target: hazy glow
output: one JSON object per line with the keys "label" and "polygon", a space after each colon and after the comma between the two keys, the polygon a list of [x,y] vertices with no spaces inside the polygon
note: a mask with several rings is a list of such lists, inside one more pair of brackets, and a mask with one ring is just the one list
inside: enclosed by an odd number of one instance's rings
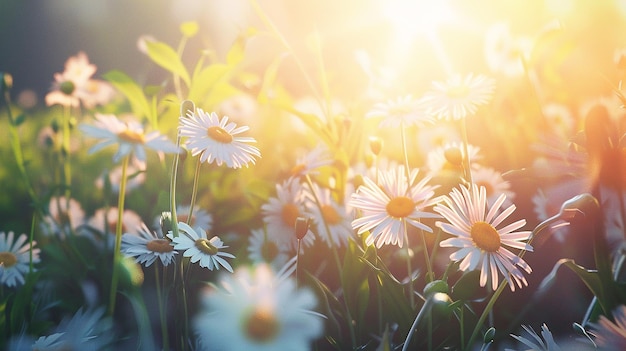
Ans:
{"label": "hazy glow", "polygon": [[454,14],[447,1],[443,0],[436,1],[424,0],[381,0],[382,12],[387,19],[394,25],[397,35],[408,37],[410,38],[420,34],[429,36],[434,35],[439,25],[447,22],[451,22],[454,18]]}

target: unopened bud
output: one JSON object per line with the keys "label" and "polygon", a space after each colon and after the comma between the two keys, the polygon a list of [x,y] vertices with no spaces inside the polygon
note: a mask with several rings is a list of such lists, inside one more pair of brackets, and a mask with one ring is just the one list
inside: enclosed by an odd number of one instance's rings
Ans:
{"label": "unopened bud", "polygon": [[300,240],[304,238],[304,237],[308,232],[310,228],[310,226],[311,218],[296,217],[295,228],[295,233],[298,240]]}
{"label": "unopened bud", "polygon": [[595,213],[599,208],[599,203],[595,197],[588,193],[583,193],[572,198],[564,202],[561,207],[559,214],[560,218],[564,220],[570,220],[574,218],[577,214],[581,213],[584,215],[589,215]]}
{"label": "unopened bud", "polygon": [[458,147],[449,147],[445,149],[444,154],[446,160],[451,164],[455,166],[461,166],[463,161],[463,155],[461,151]]}
{"label": "unopened bud", "polygon": [[172,216],[171,212],[167,211],[165,211],[161,213],[161,215],[159,221],[162,232],[164,236],[172,230]]}
{"label": "unopened bud", "polygon": [[13,79],[11,74],[4,72],[0,72],[0,84],[1,90],[5,91],[4,90],[8,91],[12,89],[13,83]]}
{"label": "unopened bud", "polygon": [[374,155],[378,156],[382,150],[383,145],[383,141],[378,137],[374,136],[370,136],[372,137],[369,137],[369,143],[370,149]]}

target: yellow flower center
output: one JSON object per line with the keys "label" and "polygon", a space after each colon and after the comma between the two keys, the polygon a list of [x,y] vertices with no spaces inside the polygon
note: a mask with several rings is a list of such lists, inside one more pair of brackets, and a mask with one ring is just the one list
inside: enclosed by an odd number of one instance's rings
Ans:
{"label": "yellow flower center", "polygon": [[292,168],[290,172],[291,175],[293,176],[297,175],[301,173],[306,169],[306,165],[304,164],[298,164]]}
{"label": "yellow flower center", "polygon": [[295,226],[296,220],[300,214],[300,212],[298,208],[295,204],[285,204],[282,208],[281,215],[283,222],[284,223],[288,226],[293,227]]}
{"label": "yellow flower center", "polygon": [[414,211],[415,207],[415,203],[409,198],[404,196],[400,196],[390,200],[386,207],[386,210],[389,215],[396,218],[403,218],[408,216]]}
{"label": "yellow flower center", "polygon": [[462,164],[463,160],[463,154],[461,150],[457,147],[449,147],[444,150],[444,156],[447,161],[448,162],[452,165],[454,166],[458,166]]}
{"label": "yellow flower center", "polygon": [[124,141],[130,142],[131,143],[144,144],[145,142],[145,134],[127,129],[117,134],[118,138],[119,138]]}
{"label": "yellow flower center", "polygon": [[225,144],[231,143],[233,139],[232,135],[222,128],[217,126],[212,126],[207,129],[207,135],[214,140]]}
{"label": "yellow flower center", "polygon": [[499,249],[501,245],[501,241],[499,233],[496,230],[491,224],[482,221],[478,221],[472,225],[470,235],[476,246],[485,251],[490,252],[495,252]]}
{"label": "yellow flower center", "polygon": [[265,241],[261,247],[261,255],[263,259],[267,262],[271,262],[272,261],[276,258],[279,253],[279,250],[277,245],[273,242],[269,241]]}
{"label": "yellow flower center", "polygon": [[446,93],[449,98],[455,99],[459,99],[466,98],[469,94],[470,90],[466,85],[460,84],[461,85],[452,86],[448,87]]}
{"label": "yellow flower center", "polygon": [[149,241],[146,245],[147,249],[153,252],[164,253],[171,252],[173,251],[173,247],[171,246],[169,241],[164,239],[156,239]]}
{"label": "yellow flower center", "polygon": [[212,244],[211,244],[209,240],[204,238],[200,238],[195,241],[195,246],[202,252],[209,255],[216,255],[218,252],[218,248],[217,248]]}
{"label": "yellow flower center", "polygon": [[243,328],[244,333],[250,340],[261,343],[268,342],[274,339],[277,335],[280,329],[280,325],[276,318],[275,314],[268,307],[256,307],[247,317],[244,321]]}
{"label": "yellow flower center", "polygon": [[324,205],[322,206],[321,207],[321,212],[323,217],[327,224],[333,225],[337,224],[341,222],[341,217],[334,208],[330,205]]}
{"label": "yellow flower center", "polygon": [[17,257],[16,255],[10,252],[0,252],[0,263],[3,267],[8,268],[13,266],[18,263]]}

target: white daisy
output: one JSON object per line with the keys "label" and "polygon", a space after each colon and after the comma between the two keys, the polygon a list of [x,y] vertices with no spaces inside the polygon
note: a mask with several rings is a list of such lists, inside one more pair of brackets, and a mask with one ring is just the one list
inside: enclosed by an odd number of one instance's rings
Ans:
{"label": "white daisy", "polygon": [[115,340],[110,318],[105,316],[105,308],[100,308],[93,310],[84,310],[81,308],[69,319],[65,318],[61,322],[54,330],[54,333],[47,336],[40,337],[32,346],[32,350],[107,350],[111,349]]}
{"label": "white daisy", "polygon": [[137,235],[127,233],[123,234],[121,244],[121,252],[129,256],[135,257],[137,263],[143,264],[148,268],[158,257],[164,266],[169,265],[174,259],[177,253],[174,248],[169,239],[165,238],[159,237],[142,222]]}
{"label": "white daisy", "polygon": [[500,195],[501,194],[505,194],[506,199],[502,206],[506,206],[510,205],[515,197],[515,193],[511,189],[511,184],[507,181],[505,181],[501,173],[492,168],[477,165],[477,166],[471,168],[472,180],[476,185],[485,187],[487,196],[487,202],[489,206],[492,206]]}
{"label": "white daisy", "polygon": [[524,74],[525,70],[523,60],[528,57],[533,46],[533,42],[530,38],[522,36],[513,36],[510,31],[510,27],[508,23],[504,22],[500,22],[491,26],[487,31],[485,35],[485,39],[484,52],[487,64],[492,71],[501,73],[509,77],[518,77]]}
{"label": "white daisy", "polygon": [[[146,174],[145,164],[133,157],[128,165],[127,170],[126,193],[128,193],[134,189],[135,189],[145,182]],[[107,177],[112,191],[115,193],[119,193],[120,186],[123,172],[123,167],[119,164],[110,171],[104,172],[96,179],[95,184],[98,189],[103,189],[105,185],[105,181]]]}
{"label": "white daisy", "polygon": [[81,205],[77,200],[70,198],[69,200],[64,196],[50,198],[48,206],[48,215],[44,217],[41,227],[44,235],[56,234],[62,237],[76,231],[85,221],[85,213]]}
{"label": "white daisy", "polygon": [[511,334],[511,338],[512,337],[530,349],[527,350],[538,351],[560,351],[561,349],[557,344],[554,339],[552,334],[549,330],[546,324],[542,324],[541,329],[541,337],[535,332],[533,328],[528,326],[522,325],[523,329],[527,332],[532,339],[521,336]]}
{"label": "white daisy", "polygon": [[264,229],[253,229],[249,237],[248,252],[248,256],[252,263],[257,264],[265,263],[270,264],[272,268],[279,269],[287,262],[289,258],[288,254],[289,246],[274,240],[271,240],[269,236]]}
{"label": "white daisy", "polygon": [[383,118],[378,126],[382,128],[386,127],[397,128],[402,126],[406,127],[416,125],[421,126],[425,124],[430,124],[435,122],[431,114],[428,114],[422,100],[413,98],[410,94],[393,100],[389,100],[384,103],[378,103],[374,105],[372,109],[366,114],[366,118]]}
{"label": "white daisy", "polygon": [[[108,236],[114,240],[118,221],[118,207],[110,207],[108,208],[101,208],[96,210],[91,218],[87,222],[88,226],[99,231],[102,234],[113,234]],[[125,233],[139,234],[138,230],[143,222],[141,218],[135,211],[128,209],[124,209],[122,216],[122,232]]]}
{"label": "white daisy", "polygon": [[96,65],[90,64],[87,56],[84,52],[80,52],[75,56],[69,57],[65,64],[65,70],[61,73],[54,73],[55,80],[52,91],[46,95],[45,100],[48,106],[59,104],[65,106],[78,107],[81,101],[80,96],[81,92],[91,77],[96,71]]}
{"label": "white daisy", "polygon": [[487,104],[490,100],[493,94],[495,87],[495,81],[482,75],[474,76],[472,73],[464,77],[457,75],[450,78],[445,82],[433,82],[431,91],[424,96],[424,100],[431,114],[435,115],[438,119],[453,120],[458,120],[474,114],[477,110],[478,106]]}
{"label": "white daisy", "polygon": [[[335,247],[341,247],[347,244],[349,238],[353,236],[353,230],[351,226],[351,210],[345,205],[340,204],[333,196],[331,190],[327,188],[320,189],[315,183],[313,191],[314,191],[316,196],[309,190],[305,191],[307,200],[306,207],[311,214],[316,228],[317,235],[331,248],[331,239]],[[319,201],[319,206],[315,200],[315,196]]]}
{"label": "white daisy", "polygon": [[404,234],[407,230],[407,224],[432,233],[431,228],[420,222],[421,218],[439,218],[436,214],[425,212],[424,209],[434,203],[433,197],[436,186],[427,185],[431,177],[425,177],[416,184],[418,169],[411,170],[408,182],[406,177],[404,167],[400,167],[383,172],[379,172],[379,184],[377,184],[368,177],[363,178],[364,182],[353,195],[349,204],[356,210],[361,210],[362,216],[352,221],[353,230],[358,228],[358,235],[370,231],[370,235],[366,238],[366,244],[371,246],[375,241],[378,248],[385,244],[392,244],[403,248],[404,242]]}
{"label": "white daisy", "polygon": [[600,316],[597,322],[592,324],[593,330],[591,334],[596,337],[594,340],[597,345],[599,350],[616,351],[622,351],[626,349],[626,306],[620,304],[612,313],[614,321],[612,321],[604,315]]}
{"label": "white daisy", "polygon": [[24,275],[29,272],[31,249],[33,263],[40,263],[39,255],[40,249],[34,247],[35,241],[32,242],[32,250],[26,234],[22,234],[15,239],[13,232],[0,232],[0,283],[9,287],[25,284]]}
{"label": "white daisy", "polygon": [[230,272],[233,272],[232,266],[222,257],[231,258],[236,258],[232,254],[219,251],[229,246],[223,246],[223,243],[216,235],[209,239],[205,230],[199,227],[195,230],[183,222],[178,222],[179,235],[176,238],[171,231],[166,236],[172,240],[175,250],[184,250],[183,257],[190,257],[190,261],[193,263],[199,262],[200,266],[213,270],[219,270],[220,265]]}
{"label": "white daisy", "polygon": [[176,153],[178,149],[175,144],[171,143],[165,136],[156,131],[145,133],[143,126],[138,122],[134,120],[122,121],[113,115],[100,114],[96,113],[94,125],[82,124],[78,127],[88,136],[102,139],[89,149],[89,153],[93,153],[111,145],[119,144],[118,150],[114,156],[114,162],[117,162],[127,155],[132,153],[140,162],[146,162],[146,153],[144,147],[167,153]]}
{"label": "white daisy", "polygon": [[318,144],[314,149],[297,158],[295,166],[290,171],[290,177],[302,177],[308,174],[311,175],[318,174],[317,169],[323,166],[329,165],[333,163],[333,157],[325,144]]}
{"label": "white daisy", "polygon": [[[295,235],[295,225],[297,217],[308,218],[312,216],[304,206],[305,200],[305,195],[302,185],[294,178],[290,178],[281,184],[276,184],[276,197],[269,198],[267,203],[261,206],[263,216],[263,220],[267,227],[267,232],[271,240],[274,240],[282,244],[287,244],[294,248],[297,247],[297,239]],[[302,240],[302,243],[306,246],[312,245],[316,236],[309,230]]]}
{"label": "white daisy", "polygon": [[455,237],[444,240],[440,243],[440,247],[455,247],[460,249],[450,255],[450,259],[454,261],[461,260],[460,267],[462,271],[481,269],[480,280],[480,286],[485,286],[489,277],[492,289],[496,289],[499,281],[498,272],[502,273],[509,284],[512,291],[516,290],[514,282],[520,287],[528,284],[519,267],[528,273],[532,271],[530,266],[522,259],[503,246],[506,246],[521,250],[532,251],[532,247],[522,241],[530,239],[531,231],[515,231],[526,225],[526,220],[522,219],[498,229],[495,229],[507,218],[513,213],[516,208],[513,204],[500,213],[500,208],[507,197],[502,193],[490,209],[487,203],[486,188],[472,184],[471,191],[462,185],[460,190],[456,187],[448,196],[444,196],[442,202],[435,206],[434,210],[443,216],[449,223],[437,222],[436,226]]}
{"label": "white daisy", "polygon": [[[465,157],[465,148],[463,144],[459,142],[450,142],[452,143],[447,143],[428,152],[426,164],[430,175],[434,175],[443,172],[463,172],[463,164]],[[471,164],[482,159],[482,155],[480,153],[480,148],[470,144],[468,146],[469,160]]]}
{"label": "white daisy", "polygon": [[277,280],[268,265],[261,265],[252,270],[241,268],[233,276],[225,276],[221,281],[221,288],[207,292],[201,297],[202,309],[193,322],[194,329],[200,341],[201,350],[261,350],[265,351],[276,350],[310,350],[312,342],[323,335],[323,322],[321,316],[312,310],[318,304],[315,296],[309,289],[297,289],[293,279]]}
{"label": "white daisy", "polygon": [[229,118],[225,116],[220,120],[216,112],[208,113],[199,108],[195,113],[189,112],[187,117],[179,117],[180,125],[179,129],[181,137],[187,137],[186,144],[191,151],[194,157],[200,154],[200,161],[210,163],[216,162],[219,167],[223,162],[230,168],[241,168],[243,165],[247,167],[249,163],[255,163],[255,157],[262,157],[258,148],[248,144],[257,142],[254,138],[238,136],[237,135],[247,131],[250,127],[244,126],[239,127],[233,122],[228,122]]}

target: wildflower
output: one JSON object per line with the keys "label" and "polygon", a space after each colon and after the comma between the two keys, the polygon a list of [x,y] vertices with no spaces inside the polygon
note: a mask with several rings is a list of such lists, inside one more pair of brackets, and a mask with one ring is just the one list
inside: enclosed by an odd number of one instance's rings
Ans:
{"label": "wildflower", "polygon": [[[321,189],[315,184],[313,189],[315,195],[310,191],[305,192],[307,199],[306,206],[311,214],[316,227],[316,231],[319,237],[330,246],[340,247],[348,243],[348,237],[352,237],[353,231],[351,227],[349,215],[350,211],[346,206],[339,203],[333,198],[331,190],[326,188]],[[319,202],[319,206],[316,202],[316,196]],[[329,240],[332,240],[332,246]]]}
{"label": "wildflower", "polygon": [[422,100],[415,99],[410,95],[405,96],[399,97],[395,100],[389,100],[385,103],[378,103],[373,106],[372,110],[366,114],[366,118],[383,118],[378,126],[381,128],[387,127],[396,128],[403,126],[407,127],[416,125],[420,126],[429,123],[435,123],[431,115],[427,113]]}
{"label": "wildflower", "polygon": [[531,231],[514,231],[526,225],[525,219],[519,220],[500,229],[495,229],[515,211],[515,205],[510,206],[500,213],[500,209],[507,195],[501,194],[485,215],[485,210],[488,209],[486,191],[485,187],[479,187],[473,183],[471,189],[462,186],[460,192],[457,187],[447,196],[443,197],[443,203],[435,205],[434,210],[443,216],[449,223],[437,222],[436,226],[455,237],[444,240],[440,243],[440,247],[456,247],[460,249],[449,256],[452,261],[462,260],[459,268],[464,271],[469,270],[481,269],[480,280],[480,286],[485,286],[490,276],[493,291],[498,287],[498,270],[502,273],[514,292],[515,288],[513,279],[521,289],[522,284],[527,285],[527,281],[518,267],[529,273],[533,271],[525,261],[508,250],[505,246],[528,251],[532,251],[532,246],[521,241],[529,239]]}
{"label": "wildflower", "polygon": [[24,275],[29,272],[30,258],[32,249],[32,258],[34,264],[40,262],[39,255],[41,249],[33,247],[37,242],[28,243],[26,234],[22,234],[15,239],[13,232],[0,232],[0,283],[9,287],[17,286],[18,284],[25,284]]}
{"label": "wildflower", "polygon": [[600,316],[597,323],[592,324],[593,330],[591,334],[596,337],[594,340],[600,350],[621,351],[626,349],[626,306],[620,304],[613,312],[614,322],[609,319],[605,316]]}
{"label": "wildflower", "polygon": [[177,147],[157,131],[153,131],[149,133],[145,133],[143,126],[135,120],[122,121],[113,115],[99,114],[95,115],[96,120],[95,125],[81,124],[80,129],[88,136],[103,139],[89,149],[89,153],[93,153],[102,149],[110,145],[119,144],[118,150],[114,157],[114,162],[118,162],[123,157],[132,153],[139,161],[146,162],[146,155],[144,146],[154,150],[169,153],[174,153],[178,151]]}
{"label": "wildflower", "polygon": [[445,82],[432,82],[432,91],[424,95],[424,100],[428,107],[430,113],[436,116],[440,119],[449,120],[457,120],[465,118],[476,113],[478,106],[486,104],[491,99],[495,86],[495,81],[482,75],[475,76],[471,74],[464,77],[457,75],[450,78]]}
{"label": "wildflower", "polygon": [[525,70],[523,60],[529,56],[532,46],[532,40],[527,37],[516,37],[511,34],[508,23],[501,22],[493,25],[486,33],[484,51],[487,64],[493,72],[499,72],[509,77],[517,77],[523,75]]}
{"label": "wildflower", "polygon": [[288,246],[277,241],[271,240],[264,229],[253,229],[249,238],[248,251],[248,256],[254,264],[258,264],[265,263],[270,264],[273,268],[278,269],[286,263],[289,257],[287,256]]}
{"label": "wildflower", "polygon": [[360,235],[370,230],[370,234],[365,241],[369,246],[375,242],[378,249],[384,244],[396,244],[402,248],[404,243],[404,235],[409,225],[431,232],[431,228],[420,222],[421,218],[435,218],[439,216],[422,210],[434,203],[433,198],[435,186],[427,185],[431,177],[426,177],[414,185],[419,171],[413,169],[410,173],[410,177],[407,182],[404,167],[400,167],[383,172],[379,172],[380,185],[378,185],[368,177],[363,178],[364,184],[358,188],[357,192],[353,194],[349,204],[355,209],[362,211],[362,217],[352,220],[352,229],[358,229]]}
{"label": "wildflower", "polygon": [[114,340],[114,336],[111,330],[112,326],[109,318],[105,316],[105,312],[104,308],[100,308],[93,310],[84,310],[81,308],[69,319],[65,318],[61,322],[54,330],[55,332],[47,336],[40,337],[32,346],[32,350],[109,350]]}
{"label": "wildflower", "polygon": [[48,215],[44,217],[42,224],[42,232],[46,235],[56,234],[62,236],[71,232],[73,232],[83,224],[85,220],[85,213],[79,202],[74,199],[70,198],[69,199],[64,196],[50,198],[48,206]]}
{"label": "wildflower", "polygon": [[[126,172],[128,176],[126,184],[126,191],[127,193],[138,187],[145,182],[146,174],[145,164],[144,164],[133,157],[127,168]],[[119,193],[120,186],[122,179],[123,170],[121,166],[118,165],[109,172],[104,173],[96,179],[95,184],[98,189],[104,189],[105,177],[109,177],[107,181],[112,185],[110,190],[116,193]]]}
{"label": "wildflower", "polygon": [[503,205],[505,206],[510,205],[516,194],[511,190],[511,186],[509,182],[505,181],[501,173],[490,167],[476,166],[471,169],[472,179],[473,183],[479,186],[485,186],[487,198],[487,203],[490,207],[494,204],[500,194],[506,195],[506,199]]}
{"label": "wildflower", "polygon": [[96,70],[96,66],[89,63],[87,56],[84,52],[79,52],[77,56],[70,57],[66,62],[64,72],[54,74],[55,81],[53,86],[53,90],[46,95],[45,100],[48,106],[59,104],[64,106],[79,107],[81,100],[86,108],[91,108],[98,104],[103,104],[109,101],[114,94],[114,90],[108,83],[99,80],[91,79]]}
{"label": "wildflower", "polygon": [[176,252],[169,239],[165,238],[159,237],[142,222],[138,231],[138,235],[126,233],[122,235],[121,250],[125,255],[136,257],[136,262],[149,267],[158,257],[164,266],[168,265],[174,260]]}
{"label": "wildflower", "polygon": [[[437,174],[443,171],[454,171],[461,172],[463,169],[463,162],[466,156],[464,147],[461,143],[451,142],[443,145],[434,149],[427,154],[427,166],[431,175]],[[472,162],[482,159],[482,155],[480,153],[480,148],[473,145],[468,145],[469,160]]]}
{"label": "wildflower", "polygon": [[545,323],[541,327],[541,337],[536,333],[532,327],[527,326],[523,325],[523,329],[530,335],[531,339],[521,336],[511,334],[511,338],[512,337],[530,349],[527,350],[540,351],[560,351],[561,349],[556,343],[551,332],[549,330]]}
{"label": "wildflower", "polygon": [[193,324],[196,334],[200,340],[201,350],[219,349],[225,351],[232,350],[310,350],[312,341],[321,336],[323,332],[323,324],[320,315],[311,310],[317,305],[316,297],[310,290],[304,289],[297,290],[295,282],[289,278],[278,282],[268,265],[261,265],[252,270],[244,268],[240,269],[232,276],[225,276],[221,281],[221,288],[201,295],[202,309]]}
{"label": "wildflower", "polygon": [[220,265],[230,272],[234,272],[231,266],[223,257],[230,258],[236,258],[232,254],[219,251],[229,246],[223,246],[223,242],[216,236],[208,239],[206,231],[199,227],[195,230],[183,222],[178,222],[178,228],[181,234],[175,238],[171,230],[167,235],[173,242],[175,250],[184,250],[183,257],[189,257],[192,263],[200,262],[200,266],[213,270],[219,270]]}
{"label": "wildflower", "polygon": [[317,169],[323,166],[325,166],[333,163],[333,159],[327,147],[323,144],[320,144],[314,148],[314,149],[302,156],[298,157],[296,164],[290,171],[290,176],[295,177],[302,177],[308,174],[310,175],[317,174]]}
{"label": "wildflower", "polygon": [[[95,211],[93,216],[89,219],[87,223],[91,228],[99,230],[103,234],[114,234],[108,236],[114,239],[118,220],[118,207],[110,207],[108,208],[102,208]],[[129,233],[138,234],[138,228],[140,228],[142,223],[142,219],[135,211],[128,209],[124,209],[122,216],[122,233]]]}
{"label": "wildflower", "polygon": [[180,135],[184,137],[188,137],[186,144],[191,150],[193,156],[200,154],[200,161],[211,164],[215,161],[219,167],[223,162],[230,168],[240,168],[245,165],[247,167],[250,162],[255,164],[255,157],[261,157],[259,149],[254,146],[247,144],[256,142],[255,138],[236,136],[250,129],[246,126],[239,127],[233,122],[228,122],[229,117],[225,116],[220,120],[216,113],[213,112],[209,114],[198,108],[195,113],[189,112],[187,117],[180,117],[181,126],[179,127]]}
{"label": "wildflower", "polygon": [[[301,184],[295,178],[291,178],[276,186],[276,197],[269,198],[267,203],[261,206],[264,223],[266,224],[268,234],[272,240],[295,247],[297,242],[295,235],[295,224],[298,217],[308,218],[310,215],[304,205],[305,197]],[[314,234],[309,230],[303,239],[303,243],[306,247],[312,245],[314,241]]]}
{"label": "wildflower", "polygon": [[415,138],[419,151],[425,154],[431,150],[436,148],[443,147],[447,144],[452,143],[456,143],[458,146],[462,141],[462,139],[457,128],[450,122],[440,121],[436,124],[426,126],[417,130]]}
{"label": "wildflower", "polygon": [[[177,221],[188,223],[192,228],[197,227],[202,227],[205,231],[209,231],[212,229],[213,219],[211,215],[204,209],[200,208],[196,205],[194,208],[191,220],[188,222],[189,216],[190,206],[186,205],[178,205],[176,209]],[[161,216],[154,219],[154,226],[158,235],[164,235],[160,224]]]}

